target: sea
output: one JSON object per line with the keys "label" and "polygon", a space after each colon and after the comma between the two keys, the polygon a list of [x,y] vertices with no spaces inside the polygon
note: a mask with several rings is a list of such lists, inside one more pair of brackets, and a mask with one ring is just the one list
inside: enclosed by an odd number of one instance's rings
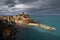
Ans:
{"label": "sea", "polygon": [[16,34],[16,40],[60,40],[60,15],[30,15],[30,19],[33,20],[38,23],[46,25],[52,27],[56,28],[56,30],[52,31],[50,31],[43,29],[39,27],[33,26],[27,26],[23,27],[21,26]]}

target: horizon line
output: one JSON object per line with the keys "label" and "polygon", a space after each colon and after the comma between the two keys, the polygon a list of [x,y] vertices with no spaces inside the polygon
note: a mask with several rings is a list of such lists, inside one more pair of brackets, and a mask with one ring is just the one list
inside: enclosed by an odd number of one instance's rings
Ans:
{"label": "horizon line", "polygon": [[60,15],[60,14],[28,14],[31,15]]}

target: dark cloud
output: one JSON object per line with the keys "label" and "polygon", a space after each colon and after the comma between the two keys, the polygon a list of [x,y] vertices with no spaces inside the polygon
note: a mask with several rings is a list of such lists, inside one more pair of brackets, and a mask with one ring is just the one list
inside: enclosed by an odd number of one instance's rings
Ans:
{"label": "dark cloud", "polygon": [[5,2],[6,6],[8,4],[15,4],[14,0],[6,0]]}
{"label": "dark cloud", "polygon": [[45,11],[49,11],[47,12],[51,11],[50,12],[54,11],[55,12],[60,11],[60,8],[53,7],[55,8],[51,7],[53,8],[42,8],[38,9],[32,8],[26,10],[29,12],[38,12],[41,11],[39,12],[43,11],[41,12]]}
{"label": "dark cloud", "polygon": [[[7,0],[3,2],[4,4],[10,6],[8,7],[13,7],[18,4],[20,5],[21,4],[28,5],[25,7],[28,7],[28,9],[26,9],[26,12],[35,12],[39,13],[44,12],[60,12],[60,0]],[[34,6],[30,8],[29,7],[29,6]],[[24,10],[25,10],[25,9],[24,8]]]}
{"label": "dark cloud", "polygon": [[21,3],[31,3],[39,0],[17,0]]}
{"label": "dark cloud", "polygon": [[60,0],[7,0],[2,2],[7,5],[9,4],[12,5],[18,4],[16,3],[22,4],[35,5],[42,7],[60,7]]}
{"label": "dark cloud", "polygon": [[48,2],[47,6],[58,7],[60,7],[60,0],[52,0],[48,1]]}
{"label": "dark cloud", "polygon": [[[26,11],[35,12],[41,12],[39,13],[43,12],[42,13],[46,12],[44,13],[51,12],[60,12],[60,0],[44,0],[40,1],[40,0],[35,3],[38,5],[35,5],[40,7],[36,8],[32,8]],[[40,2],[42,3],[37,3]]]}
{"label": "dark cloud", "polygon": [[11,4],[22,3],[31,3],[39,0],[7,0],[3,2],[6,4]]}

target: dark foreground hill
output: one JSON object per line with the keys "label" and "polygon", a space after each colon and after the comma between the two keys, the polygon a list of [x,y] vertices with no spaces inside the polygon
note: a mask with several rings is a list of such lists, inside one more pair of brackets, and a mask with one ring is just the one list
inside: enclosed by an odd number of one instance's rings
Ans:
{"label": "dark foreground hill", "polygon": [[15,37],[14,37],[17,31],[17,25],[16,24],[11,22],[11,23],[4,21],[0,20],[0,40],[15,40]]}

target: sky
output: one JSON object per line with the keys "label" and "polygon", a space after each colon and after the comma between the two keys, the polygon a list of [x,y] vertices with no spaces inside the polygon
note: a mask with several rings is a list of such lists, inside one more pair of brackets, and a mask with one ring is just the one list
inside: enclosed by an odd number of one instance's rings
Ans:
{"label": "sky", "polygon": [[39,14],[37,15],[42,14],[60,14],[60,0],[0,0],[0,15],[3,14],[1,15],[10,14],[15,14],[21,12],[19,13],[23,12],[31,14]]}

